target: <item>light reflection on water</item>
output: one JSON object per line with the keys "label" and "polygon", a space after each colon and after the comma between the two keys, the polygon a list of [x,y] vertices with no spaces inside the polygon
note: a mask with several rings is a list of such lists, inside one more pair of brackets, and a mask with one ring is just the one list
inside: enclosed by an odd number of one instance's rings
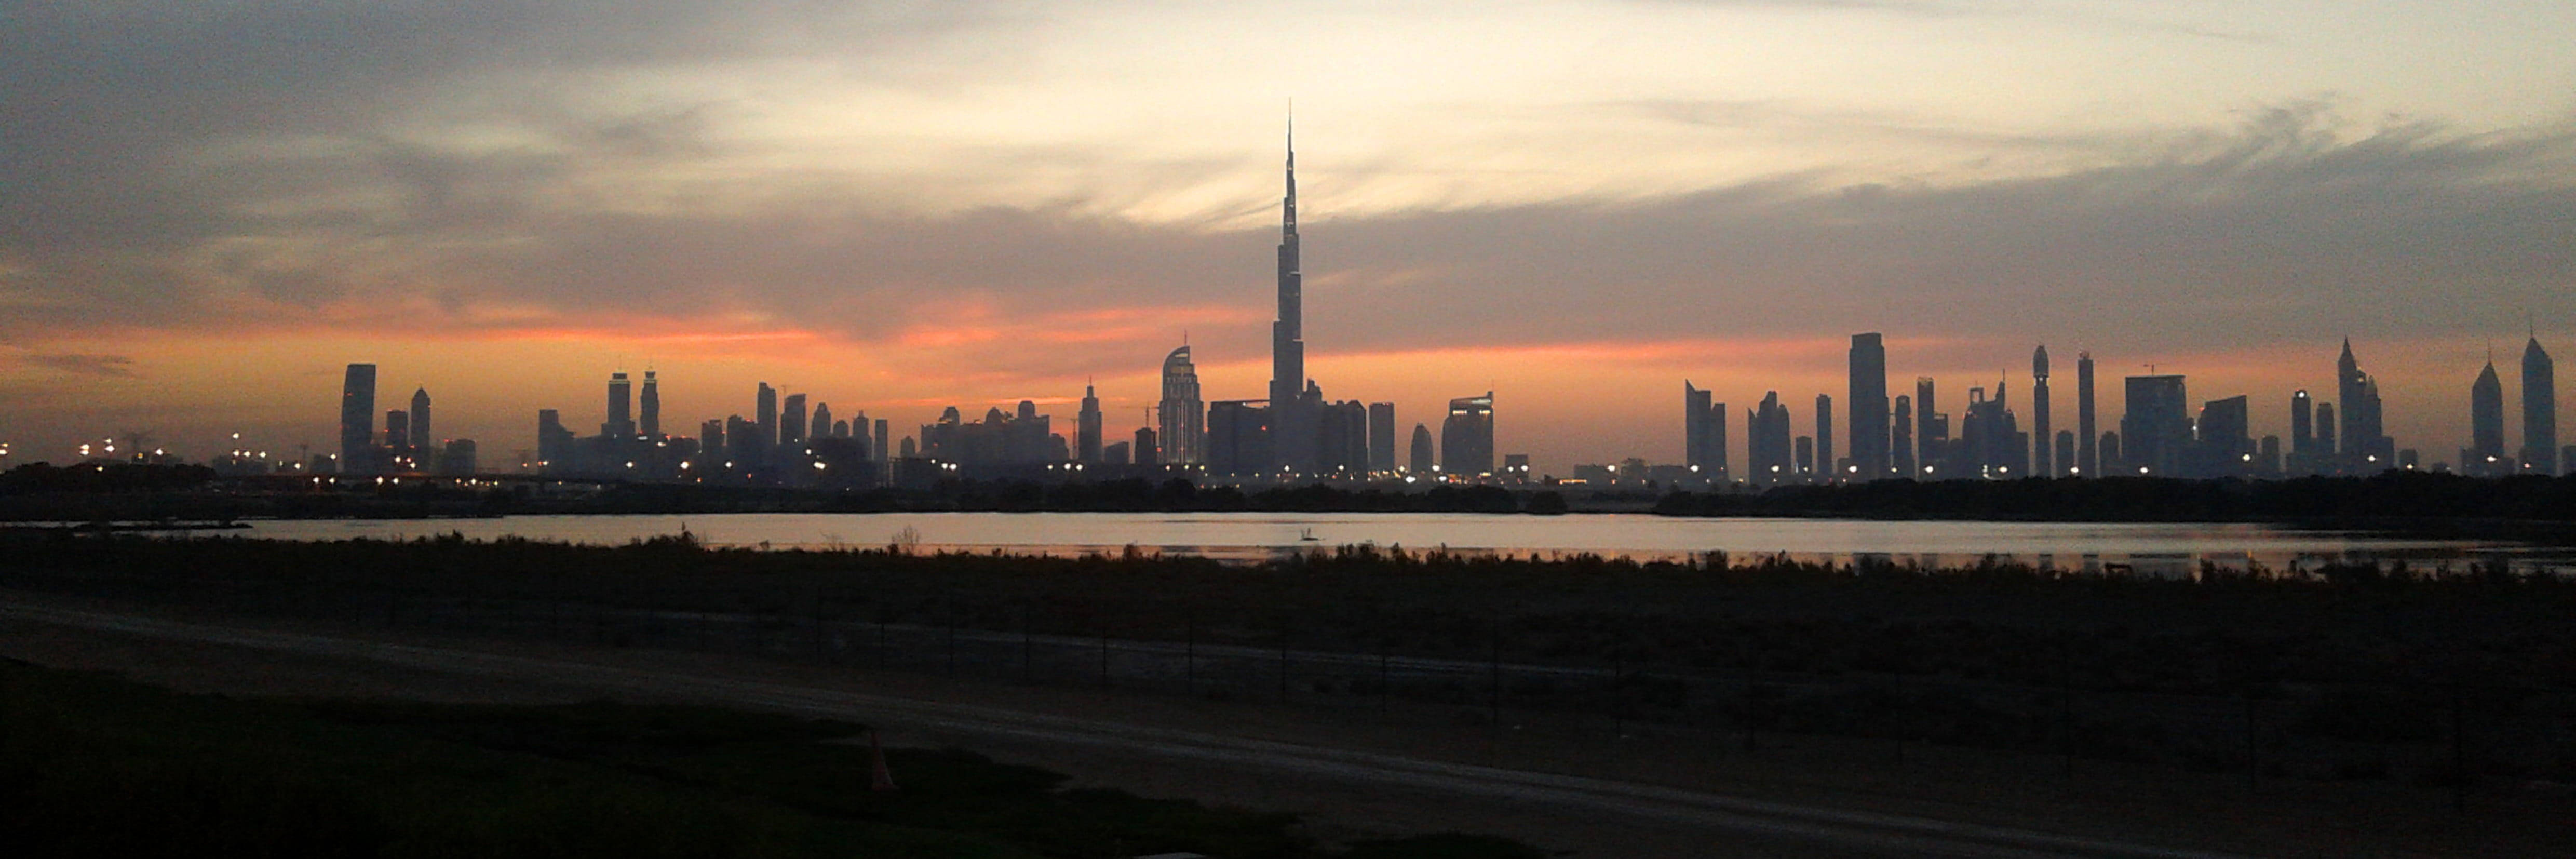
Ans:
{"label": "light reflection on water", "polygon": [[1739,563],[1755,556],[1785,554],[1794,559],[1845,562],[1868,557],[1932,567],[1974,564],[1984,557],[2072,569],[2131,568],[2141,573],[2182,574],[2208,563],[2239,570],[2254,562],[2275,570],[2329,560],[2395,562],[2427,566],[2506,558],[2522,569],[2576,570],[2576,550],[2499,541],[2435,539],[2348,532],[2303,531],[2256,524],[2200,523],[2060,523],[1659,517],[1642,513],[1547,516],[1427,513],[1331,514],[1233,513],[873,513],[865,514],[775,514],[523,516],[448,520],[263,520],[236,535],[282,539],[408,538],[457,533],[476,540],[508,536],[607,545],[688,531],[711,544],[781,548],[883,548],[909,530],[921,550],[1001,551],[1017,554],[1117,553],[1130,544],[1148,553],[1201,555],[1228,560],[1257,560],[1291,552],[1360,544],[1522,556],[1557,557],[1585,553],[1646,559],[1676,559],[1721,550]]}

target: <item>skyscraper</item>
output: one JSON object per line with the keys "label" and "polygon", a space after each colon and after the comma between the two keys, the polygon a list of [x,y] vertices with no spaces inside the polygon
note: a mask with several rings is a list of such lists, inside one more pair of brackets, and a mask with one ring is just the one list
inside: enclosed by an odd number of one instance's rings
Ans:
{"label": "skyscraper", "polygon": [[1490,391],[1481,396],[1451,399],[1441,435],[1441,467],[1447,473],[1471,476],[1490,474],[1494,471],[1494,434],[1493,395]]}
{"label": "skyscraper", "polygon": [[1916,464],[1914,451],[1913,414],[1912,397],[1900,394],[1895,398],[1892,410],[1897,419],[1892,421],[1891,460],[1891,473],[1896,476],[1912,479],[1920,477]]}
{"label": "skyscraper", "polygon": [[343,474],[375,474],[374,451],[374,437],[376,365],[354,363],[347,366],[344,382],[340,430],[341,452],[338,469]]}
{"label": "skyscraper", "polygon": [[1270,448],[1276,465],[1300,474],[1314,471],[1316,422],[1307,393],[1302,334],[1302,284],[1299,237],[1297,232],[1292,120],[1288,138],[1282,236],[1277,252],[1277,318],[1273,326],[1273,374],[1269,390],[1272,441]]}
{"label": "skyscraper", "polygon": [[2243,394],[2234,397],[2205,402],[2195,426],[2193,466],[2187,476],[2209,478],[2252,472],[2252,455],[2259,450],[2250,433],[2250,415],[2249,398]]}
{"label": "skyscraper", "polygon": [[1208,408],[1201,400],[1200,385],[1191,358],[1190,347],[1185,345],[1170,352],[1162,366],[1162,392],[1159,408],[1159,462],[1168,465],[1197,465],[1207,463],[1205,416]]}
{"label": "skyscraper", "polygon": [[648,369],[645,373],[639,400],[639,431],[641,435],[652,438],[659,438],[662,434],[660,420],[660,401],[658,393],[658,383],[656,371]]}
{"label": "skyscraper", "polygon": [[410,447],[409,415],[406,411],[397,409],[386,412],[385,420],[384,446],[398,457]]}
{"label": "skyscraper", "polygon": [[1932,377],[1917,377],[1913,406],[1916,426],[1915,443],[1919,450],[1918,458],[1920,468],[1914,478],[1939,478],[1938,467],[1946,452],[1947,431],[1946,424],[1935,411],[1936,383]]}
{"label": "skyscraper", "polygon": [[[1858,471],[1836,475],[1866,481],[1882,479],[1890,475],[1889,439],[1889,406],[1886,382],[1886,359],[1881,333],[1853,334],[1849,355],[1849,375],[1846,407],[1849,411],[1850,432],[1848,441],[1851,463]],[[1830,434],[1819,426],[1820,457],[1831,459]]]}
{"label": "skyscraper", "polygon": [[[893,453],[888,446],[890,441],[889,424],[887,420],[880,418],[872,422],[872,436],[870,448],[874,459],[881,461],[890,461],[893,457]],[[880,474],[890,476],[891,469],[880,469]]]}
{"label": "skyscraper", "polygon": [[834,419],[827,403],[817,403],[813,409],[809,425],[810,429],[807,438],[815,440],[834,437]]}
{"label": "skyscraper", "polygon": [[541,470],[556,472],[570,470],[574,465],[572,460],[575,440],[575,434],[562,424],[559,411],[555,409],[541,409],[538,413],[538,425],[537,429],[539,466]]}
{"label": "skyscraper", "polygon": [[1076,440],[1077,461],[1088,463],[1101,462],[1103,449],[1102,430],[1102,419],[1095,387],[1087,382],[1077,417]]}
{"label": "skyscraper", "polygon": [[1825,482],[1844,480],[1847,474],[1836,463],[1833,430],[1834,419],[1832,399],[1826,394],[1819,394],[1816,399],[1816,444],[1814,468],[1816,477]]}
{"label": "skyscraper", "polygon": [[1161,464],[1158,434],[1153,427],[1140,427],[1135,431],[1132,452],[1132,463],[1139,466],[1153,466]]}
{"label": "skyscraper", "polygon": [[2316,443],[2314,429],[2315,405],[2309,392],[2305,389],[2296,390],[2291,399],[2291,451],[2293,455],[2311,454]]}
{"label": "skyscraper", "polygon": [[2035,348],[2033,359],[2034,390],[2032,407],[2034,411],[2030,435],[2034,441],[2031,475],[2054,478],[2067,463],[2054,461],[2050,447],[2052,442],[2051,419],[2050,367],[2045,345]]}
{"label": "skyscraper", "polygon": [[1273,438],[1270,408],[1255,401],[1232,400],[1210,403],[1207,411],[1205,463],[1209,472],[1215,474],[1247,475],[1278,472],[1269,446]]}
{"label": "skyscraper", "polygon": [[2503,401],[2500,379],[2490,359],[2473,383],[2471,389],[2471,413],[2472,445],[2462,453],[2461,472],[2473,475],[2488,475],[2497,472],[2497,465],[2505,455]]}
{"label": "skyscraper", "polygon": [[1396,468],[1395,450],[1396,422],[1393,402],[1377,402],[1368,404],[1368,471],[1380,475],[1393,473]]}
{"label": "skyscraper", "polygon": [[417,451],[431,451],[434,440],[431,424],[431,399],[424,387],[419,387],[411,398],[410,405],[408,445]]}
{"label": "skyscraper", "polygon": [[2520,458],[2527,473],[2557,475],[2561,466],[2556,431],[2556,391],[2554,385],[2554,363],[2538,342],[2535,335],[2528,341],[2522,360],[2522,387],[2523,449]]}
{"label": "skyscraper", "polygon": [[[778,418],[778,446],[783,454],[796,453],[787,449],[800,445],[805,440],[806,422],[806,394],[787,395]],[[780,464],[773,459],[772,465]]]}
{"label": "skyscraper", "polygon": [[1417,423],[1412,432],[1408,450],[1408,471],[1417,474],[1429,474],[1435,470],[1436,454],[1433,436],[1426,425]]}
{"label": "skyscraper", "polygon": [[2078,412],[2076,468],[2081,475],[2089,477],[2101,475],[2101,459],[2099,455],[2095,396],[2094,363],[2088,351],[2080,351],[2078,363]]}
{"label": "skyscraper", "polygon": [[2177,476],[2192,436],[2192,426],[2188,411],[2184,377],[2180,375],[2128,376],[2125,381],[2126,407],[2120,428],[2126,473],[2140,473],[2161,476]]}
{"label": "skyscraper", "polygon": [[767,450],[774,446],[781,435],[779,420],[777,391],[765,382],[758,385],[753,423],[757,430],[756,440],[745,448],[754,455],[745,458],[755,463],[765,459]]}
{"label": "skyscraper", "polygon": [[2337,366],[2341,425],[2339,429],[2344,468],[2349,472],[2367,474],[2395,467],[2393,441],[2385,436],[2381,401],[2374,378],[2359,370],[2349,339],[2345,338]]}
{"label": "skyscraper", "polygon": [[2318,454],[2322,457],[2331,459],[2341,454],[2341,445],[2336,433],[2340,422],[2337,420],[2336,407],[2334,403],[2321,403],[2316,405],[2315,416],[2316,437],[2315,443]]}
{"label": "skyscraper", "polygon": [[1773,485],[1794,479],[1796,475],[1793,457],[1793,442],[1788,409],[1780,403],[1776,391],[1770,391],[1748,417],[1748,455],[1749,481],[1764,485]]}
{"label": "skyscraper", "polygon": [[636,434],[636,427],[632,417],[631,381],[625,372],[614,372],[608,384],[607,391],[606,420],[602,423],[601,435],[616,438],[628,438]]}
{"label": "skyscraper", "polygon": [[1685,379],[1684,432],[1684,465],[1703,469],[1706,465],[1709,430],[1707,425],[1712,397],[1709,391],[1696,388],[1691,382]]}

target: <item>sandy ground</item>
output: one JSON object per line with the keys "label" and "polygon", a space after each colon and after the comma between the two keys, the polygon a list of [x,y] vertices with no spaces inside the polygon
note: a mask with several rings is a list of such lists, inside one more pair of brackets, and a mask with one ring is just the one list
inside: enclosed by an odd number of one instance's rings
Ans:
{"label": "sandy ground", "polygon": [[[1900,765],[1883,745],[1772,737],[1750,754],[1732,743],[1567,735],[1465,725],[1386,724],[1365,715],[1099,690],[978,682],[716,655],[466,639],[416,631],[265,623],[261,628],[327,636],[329,641],[405,645],[615,668],[646,676],[717,677],[784,687],[1040,716],[1049,724],[1173,732],[1604,781],[1823,809],[2005,827],[2112,841],[2259,855],[2545,855],[2576,839],[2563,794],[2486,798],[2466,816],[2449,812],[2443,794],[2380,785],[2246,784],[2242,777],[2136,772],[2084,761],[2070,780],[2055,762],[1954,750],[1914,749]],[[889,704],[853,704],[849,717],[881,726],[894,744],[958,746],[1071,774],[1078,784],[1302,814],[1317,835],[1336,840],[1446,830],[1495,833],[1587,857],[1635,857],[1920,855],[1936,847],[1962,855],[2107,855],[2083,850],[2007,850],[1989,843],[1917,843],[1855,828],[1852,836],[1768,828],[1760,814],[1747,818],[1656,802],[1568,802],[1563,791],[1457,790],[1430,783],[1172,753],[1151,742],[1092,742],[1060,732],[995,730],[987,723],[934,718]],[[238,695],[398,697],[433,701],[543,703],[599,698],[758,704],[761,698],[682,684],[604,684],[591,677],[491,673],[399,665],[359,647],[310,653],[0,618],[0,655],[56,667],[109,671],[182,690]],[[219,626],[226,620],[11,594],[1,604],[120,612]]]}

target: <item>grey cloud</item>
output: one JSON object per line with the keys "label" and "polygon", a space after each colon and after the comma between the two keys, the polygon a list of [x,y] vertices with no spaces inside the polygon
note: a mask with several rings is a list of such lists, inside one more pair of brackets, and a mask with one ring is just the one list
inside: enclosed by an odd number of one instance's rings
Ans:
{"label": "grey cloud", "polygon": [[121,355],[31,352],[19,356],[18,360],[26,364],[70,374],[128,378],[136,376],[131,358]]}

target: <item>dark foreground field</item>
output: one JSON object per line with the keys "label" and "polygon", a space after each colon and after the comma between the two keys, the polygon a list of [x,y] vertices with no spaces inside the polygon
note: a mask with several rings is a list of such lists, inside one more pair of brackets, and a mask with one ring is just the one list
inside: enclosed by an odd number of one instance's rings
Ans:
{"label": "dark foreground field", "polygon": [[104,677],[51,670],[0,662],[0,825],[15,856],[665,856],[1108,857],[1186,850],[1227,857],[1533,857],[1545,854],[1495,838],[1429,836],[1328,848],[1299,833],[1291,816],[1142,798],[1111,790],[1062,790],[1063,775],[997,763],[962,750],[892,749],[886,755],[901,789],[874,792],[863,726],[708,708],[597,703],[566,706],[470,706],[378,701],[250,701],[177,694]]}

